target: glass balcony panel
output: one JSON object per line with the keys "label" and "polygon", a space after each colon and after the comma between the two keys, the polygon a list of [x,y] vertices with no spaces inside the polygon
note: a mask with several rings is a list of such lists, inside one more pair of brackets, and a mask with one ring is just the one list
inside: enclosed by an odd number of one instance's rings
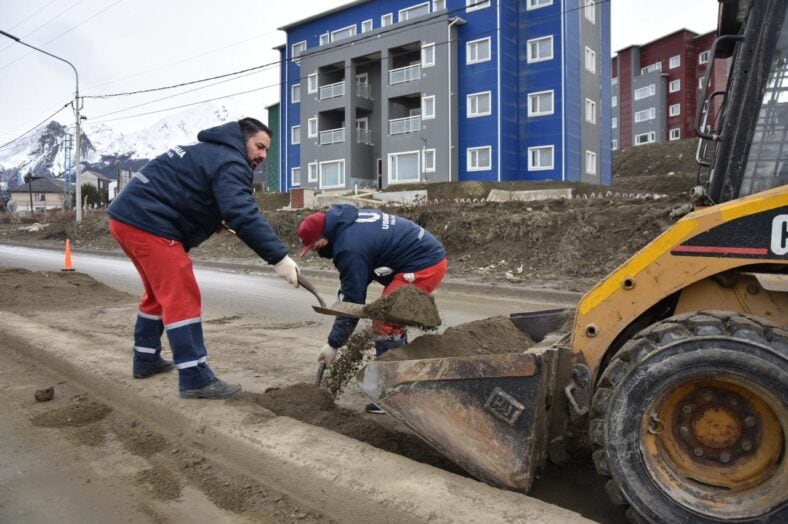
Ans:
{"label": "glass balcony panel", "polygon": [[389,134],[393,135],[417,132],[421,130],[421,117],[420,115],[389,120]]}
{"label": "glass balcony panel", "polygon": [[335,83],[321,86],[319,92],[320,92],[319,96],[321,100],[329,99],[345,95],[345,85],[344,81]]}
{"label": "glass balcony panel", "polygon": [[326,145],[345,142],[345,127],[322,131],[321,130],[319,137],[319,141],[320,145]]}
{"label": "glass balcony panel", "polygon": [[389,85],[394,85],[414,81],[420,79],[421,75],[421,64],[414,64],[412,65],[396,69],[389,70]]}

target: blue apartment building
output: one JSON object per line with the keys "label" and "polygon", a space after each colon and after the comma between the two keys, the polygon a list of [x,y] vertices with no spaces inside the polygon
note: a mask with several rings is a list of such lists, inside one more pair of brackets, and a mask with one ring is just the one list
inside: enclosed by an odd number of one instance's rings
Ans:
{"label": "blue apartment building", "polygon": [[611,184],[610,5],[604,0],[358,0],[280,28],[287,33],[287,43],[278,48],[281,54],[280,169],[281,191],[299,187],[321,190],[339,190],[357,187],[383,188],[399,184],[456,181],[504,181],[551,180]]}

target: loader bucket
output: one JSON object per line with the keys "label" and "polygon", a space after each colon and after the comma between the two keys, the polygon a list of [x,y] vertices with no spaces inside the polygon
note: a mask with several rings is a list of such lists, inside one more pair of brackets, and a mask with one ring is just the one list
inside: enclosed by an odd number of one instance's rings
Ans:
{"label": "loader bucket", "polygon": [[559,354],[557,347],[534,347],[529,352],[397,361],[373,361],[360,371],[357,377],[362,390],[390,415],[402,422],[437,450],[478,479],[500,487],[526,492],[530,489],[538,466],[543,463],[546,452],[550,406],[555,385]]}

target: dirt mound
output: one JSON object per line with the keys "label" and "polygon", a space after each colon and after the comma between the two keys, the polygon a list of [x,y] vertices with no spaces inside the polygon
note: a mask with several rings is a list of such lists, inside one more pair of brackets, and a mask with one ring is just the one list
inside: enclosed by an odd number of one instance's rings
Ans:
{"label": "dirt mound", "polygon": [[116,290],[105,285],[85,274],[77,272],[34,272],[22,269],[0,269],[0,287],[4,290],[0,295],[0,309],[23,313],[33,311],[74,309],[95,306],[107,306],[134,301],[134,296]]}
{"label": "dirt mound", "polygon": [[405,360],[479,355],[505,353],[516,353],[523,352],[534,344],[530,337],[515,326],[508,317],[501,316],[471,322],[449,328],[441,335],[426,334],[417,338],[407,345],[384,354],[380,360]]}
{"label": "dirt mound", "polygon": [[441,320],[433,296],[411,285],[398,288],[390,294],[382,297],[374,302],[365,306],[364,313],[372,319],[382,320],[392,324],[423,327],[429,329],[433,329],[441,326]]}
{"label": "dirt mound", "polygon": [[92,401],[85,401],[57,408],[38,414],[31,419],[32,424],[39,427],[59,428],[66,427],[80,427],[88,425],[103,419],[112,411],[111,408],[104,404]]}
{"label": "dirt mound", "polygon": [[280,416],[287,416],[300,421],[325,428],[369,444],[375,447],[396,453],[416,461],[428,464],[458,473],[464,474],[460,468],[435,452],[433,448],[414,435],[388,429],[377,423],[364,417],[353,411],[336,406],[330,393],[316,385],[300,383],[278,389],[274,389],[262,394],[241,392],[228,402],[250,402],[258,404]]}

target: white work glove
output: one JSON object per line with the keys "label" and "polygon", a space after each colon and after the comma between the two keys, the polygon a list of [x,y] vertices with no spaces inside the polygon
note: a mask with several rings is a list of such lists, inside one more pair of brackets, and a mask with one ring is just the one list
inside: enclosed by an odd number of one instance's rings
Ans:
{"label": "white work glove", "polygon": [[282,278],[295,287],[299,287],[298,280],[298,274],[300,270],[296,263],[287,255],[283,259],[276,263],[274,267],[277,275]]}
{"label": "white work glove", "polygon": [[319,354],[318,361],[325,363],[326,367],[329,367],[332,363],[337,353],[337,349],[334,348],[327,343],[321,350]]}

